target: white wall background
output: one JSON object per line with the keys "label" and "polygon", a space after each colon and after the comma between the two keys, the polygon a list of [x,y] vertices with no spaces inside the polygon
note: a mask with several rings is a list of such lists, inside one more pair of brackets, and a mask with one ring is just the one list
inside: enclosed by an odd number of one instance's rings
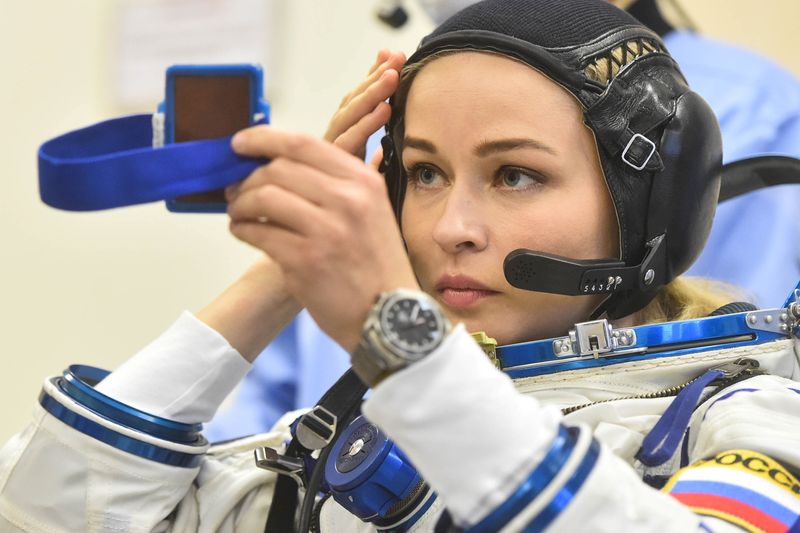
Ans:
{"label": "white wall background", "polygon": [[[124,109],[115,103],[114,73],[120,0],[0,0],[0,151],[2,190],[0,197],[0,336],[2,340],[0,400],[0,444],[23,426],[36,399],[42,379],[75,362],[113,368],[163,330],[183,309],[198,310],[238,274],[256,254],[228,236],[225,216],[170,214],[159,204],[86,214],[61,212],[45,207],[37,198],[36,149],[42,141],[72,129],[127,112],[149,112],[158,98],[138,109]],[[341,96],[359,81],[381,46],[411,52],[431,25],[411,4],[412,22],[401,31],[386,29],[373,18],[373,2],[366,0],[274,0],[272,37],[264,39],[274,48],[272,71],[267,73],[267,90],[273,101],[273,124],[321,135]],[[700,28],[708,34],[758,49],[800,75],[796,21],[800,19],[800,4],[795,0],[706,0],[685,6]]]}

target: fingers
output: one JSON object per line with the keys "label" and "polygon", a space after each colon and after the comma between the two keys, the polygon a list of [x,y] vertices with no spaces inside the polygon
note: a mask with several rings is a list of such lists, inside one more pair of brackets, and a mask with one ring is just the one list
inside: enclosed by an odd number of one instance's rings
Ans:
{"label": "fingers", "polygon": [[395,52],[383,50],[378,54],[378,61],[383,60],[381,63],[376,62],[370,70],[366,79],[364,80],[344,97],[340,105],[340,108],[345,106],[354,98],[365,91],[371,85],[377,81],[386,70],[393,70],[399,72],[402,68],[405,62],[405,55],[401,52]]}
{"label": "fingers", "polygon": [[359,176],[370,171],[361,160],[329,143],[306,134],[290,132],[263,125],[243,129],[234,136],[231,143],[234,151],[240,155],[252,157],[264,157],[272,159],[283,157],[319,169],[324,170],[326,174],[345,178]]}
{"label": "fingers", "polygon": [[276,225],[245,221],[245,222],[231,220],[229,227],[231,233],[237,238],[265,252],[281,266],[285,265],[296,251],[302,249],[304,240],[303,238],[286,229]]}
{"label": "fingers", "polygon": [[[376,109],[379,103],[388,99],[396,90],[399,84],[399,72],[405,62],[405,55],[401,52],[393,52],[386,50],[381,50],[366,79],[343,98],[338,109],[332,118],[324,137],[327,141],[339,144],[338,139],[345,134],[366,115]],[[354,135],[348,136],[348,151],[362,158],[367,138],[383,124],[379,124],[375,128],[363,135],[363,141],[359,144],[354,142]]]}
{"label": "fingers", "polygon": [[354,125],[337,137],[335,144],[349,153],[358,154],[365,149],[365,145],[369,137],[376,131],[388,122],[391,115],[391,105],[381,100],[372,111],[364,116]]}
{"label": "fingers", "polygon": [[267,225],[279,226],[288,231],[300,235],[310,235],[320,224],[320,220],[323,216],[323,211],[305,198],[273,184],[268,184],[261,187],[248,190],[241,193],[228,206],[228,213],[232,224],[247,223],[263,223],[267,221]]}
{"label": "fingers", "polygon": [[375,169],[373,170],[378,171],[383,158],[383,146],[378,146],[373,154],[371,159],[369,163],[370,168]]}
{"label": "fingers", "polygon": [[390,57],[391,51],[386,49],[380,49],[377,54],[376,60],[370,68],[368,72],[368,76],[370,75]]}
{"label": "fingers", "polygon": [[242,182],[226,189],[226,200],[230,203],[235,202],[238,197],[245,192],[268,185],[274,185],[291,192],[304,198],[316,205],[324,205],[326,198],[330,198],[332,194],[331,188],[336,186],[338,180],[332,179],[319,170],[286,158],[278,158],[254,171],[249,177]]}
{"label": "fingers", "polygon": [[[380,77],[365,89],[354,97],[344,106],[337,110],[332,119],[324,138],[331,142],[337,142],[340,136],[346,133],[365,116],[377,108],[379,103],[386,101],[396,90],[399,84],[399,73],[394,70],[385,70]],[[384,124],[378,124],[372,131],[362,132],[363,139],[358,151],[363,151],[363,145],[370,134]]]}

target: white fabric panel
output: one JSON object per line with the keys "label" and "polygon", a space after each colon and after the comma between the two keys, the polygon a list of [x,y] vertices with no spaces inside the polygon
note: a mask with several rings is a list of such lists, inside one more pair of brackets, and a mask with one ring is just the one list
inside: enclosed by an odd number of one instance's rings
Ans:
{"label": "white fabric panel", "polygon": [[166,332],[127,361],[99,384],[97,390],[121,402],[153,415],[185,423],[208,422],[227,396],[245,375],[251,366],[222,336],[188,312],[184,312]]}

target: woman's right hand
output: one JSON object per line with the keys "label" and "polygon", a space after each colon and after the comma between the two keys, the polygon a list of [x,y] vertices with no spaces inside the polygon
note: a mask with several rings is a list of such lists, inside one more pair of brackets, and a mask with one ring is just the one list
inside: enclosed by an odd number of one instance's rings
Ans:
{"label": "woman's right hand", "polygon": [[381,50],[369,72],[367,78],[345,96],[330,122],[324,138],[328,141],[363,160],[365,156],[367,139],[376,131],[388,122],[391,114],[391,108],[386,101],[397,89],[399,82],[399,72],[405,62],[406,58],[402,52],[385,50]]}

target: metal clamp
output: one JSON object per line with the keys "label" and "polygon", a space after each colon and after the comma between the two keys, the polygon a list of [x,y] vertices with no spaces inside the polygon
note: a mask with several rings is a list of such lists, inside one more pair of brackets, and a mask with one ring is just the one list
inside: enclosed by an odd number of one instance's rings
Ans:
{"label": "metal clamp", "polygon": [[627,349],[636,345],[636,332],[632,329],[614,329],[606,319],[575,324],[575,329],[569,332],[569,336],[553,340],[553,352],[557,357],[580,356],[591,356],[597,358],[602,354],[610,353],[622,348]]}
{"label": "metal clamp", "polygon": [[[638,171],[644,169],[649,162],[656,150],[656,146],[655,143],[645,136],[639,133],[635,133],[628,142],[623,151],[621,157],[624,162],[633,168]],[[626,158],[629,150],[636,140],[641,140],[650,146],[650,152],[640,166],[637,166],[634,161]]]}
{"label": "metal clamp", "polygon": [[318,405],[301,417],[296,429],[296,437],[301,445],[309,450],[318,450],[323,448],[329,444],[335,435],[337,424],[337,416],[327,409]]}
{"label": "metal clamp", "polygon": [[305,487],[305,465],[301,458],[294,458],[282,455],[272,448],[268,447],[259,447],[254,450],[255,463],[257,467],[275,472],[280,475],[286,475],[290,477],[297,483],[299,487]]}
{"label": "metal clamp", "polygon": [[746,324],[750,329],[790,335],[794,332],[800,323],[800,304],[794,302],[787,307],[781,309],[777,308],[755,311],[747,313],[746,318]]}

